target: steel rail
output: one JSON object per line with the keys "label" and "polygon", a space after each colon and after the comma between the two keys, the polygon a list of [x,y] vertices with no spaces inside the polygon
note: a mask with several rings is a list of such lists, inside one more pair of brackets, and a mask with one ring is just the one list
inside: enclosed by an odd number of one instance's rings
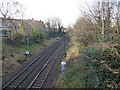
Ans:
{"label": "steel rail", "polygon": [[[2,88],[5,89],[7,87],[18,77],[26,70],[32,65],[42,56],[47,52],[49,52],[47,51],[52,49],[49,47],[47,49],[42,52],[43,53],[39,55],[41,56],[37,57],[34,61],[31,62],[33,63],[31,63],[26,67],[19,73],[9,82]],[[56,44],[58,43],[54,43],[51,47],[52,47]]]}
{"label": "steel rail", "polygon": [[[19,88],[20,84],[24,81],[25,81],[26,78],[39,66],[36,65],[28,74],[24,77],[16,87],[17,88]],[[46,59],[48,57],[50,57],[48,56],[46,57],[44,58]],[[41,63],[41,62],[40,61],[40,63]]]}
{"label": "steel rail", "polygon": [[[39,76],[49,63],[51,60],[52,58],[53,60],[53,56],[57,53],[58,50],[59,48],[61,50],[60,47],[64,46],[62,44],[61,46],[60,45],[58,49],[57,48],[56,51],[54,53],[49,59],[43,67],[39,72],[34,79],[27,88],[31,88],[33,84],[34,84],[36,80]],[[56,60],[55,59],[52,65],[53,66]],[[52,67],[51,67],[47,75],[48,75]],[[40,86],[42,86],[44,82],[42,82],[42,85]],[[58,54],[60,52],[59,50]],[[47,79],[47,76],[46,77]],[[44,81],[45,81],[45,80],[44,79]]]}

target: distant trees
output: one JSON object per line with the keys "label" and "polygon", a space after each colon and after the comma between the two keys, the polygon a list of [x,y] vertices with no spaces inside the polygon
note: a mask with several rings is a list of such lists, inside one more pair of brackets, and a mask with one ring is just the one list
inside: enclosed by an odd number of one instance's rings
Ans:
{"label": "distant trees", "polygon": [[46,22],[47,23],[45,23],[49,30],[54,30],[52,31],[56,30],[59,30],[61,32],[63,28],[62,21],[61,22],[60,18],[56,17],[51,17],[47,19]]}

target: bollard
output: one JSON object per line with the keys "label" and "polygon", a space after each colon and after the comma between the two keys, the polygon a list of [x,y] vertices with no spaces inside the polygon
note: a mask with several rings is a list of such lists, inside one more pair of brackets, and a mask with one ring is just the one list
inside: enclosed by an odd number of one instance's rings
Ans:
{"label": "bollard", "polygon": [[64,73],[65,72],[65,68],[66,62],[62,61],[64,62],[61,62],[61,73]]}

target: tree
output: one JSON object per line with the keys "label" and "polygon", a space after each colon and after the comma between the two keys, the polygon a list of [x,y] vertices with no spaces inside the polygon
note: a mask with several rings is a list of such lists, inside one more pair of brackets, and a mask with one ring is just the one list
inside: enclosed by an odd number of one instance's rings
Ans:
{"label": "tree", "polygon": [[55,17],[51,17],[47,19],[45,25],[46,23],[46,25],[49,29],[55,31],[53,30],[57,30],[61,31],[63,27],[62,24],[61,20],[59,19],[61,18]]}
{"label": "tree", "polygon": [[1,15],[5,18],[14,18],[19,12],[19,15],[22,10],[23,5],[18,2],[10,0],[2,0],[0,3],[0,11]]}
{"label": "tree", "polygon": [[117,10],[116,19],[116,28],[117,34],[120,34],[120,0],[116,6]]}
{"label": "tree", "polygon": [[109,35],[111,33],[112,33],[114,32],[110,30],[112,29],[111,25],[112,27],[115,22],[114,21],[115,14],[118,12],[115,11],[115,7],[114,2],[111,1],[110,3],[110,0],[107,0],[107,2],[101,1],[95,2],[93,6],[91,8],[90,6],[86,1],[86,7],[88,8],[82,8],[82,11],[80,7],[80,11],[84,14],[84,16],[91,18],[92,22],[92,23],[96,23],[97,31],[96,32],[101,34],[102,36]]}
{"label": "tree", "polygon": [[[119,12],[119,8],[118,7],[116,11],[116,7],[114,3],[115,2],[113,2],[109,0],[106,1],[108,2],[104,2],[100,1],[96,2],[91,6],[86,2],[84,6],[85,7],[79,7],[79,9],[82,14],[83,15],[79,18],[77,20],[74,26],[75,32],[77,36],[78,39],[79,37],[79,40],[85,41],[86,44],[88,40],[88,43],[92,41],[94,42],[95,39],[99,41],[104,41],[109,38],[113,38],[115,37],[116,39],[116,35],[115,30],[117,30],[118,33],[119,31],[119,21],[118,17],[120,16]],[[114,26],[115,25],[116,25],[116,29],[113,28]]]}
{"label": "tree", "polygon": [[75,35],[80,42],[81,40],[81,42],[85,44],[83,45],[88,45],[86,44],[91,43],[95,42],[95,41],[97,37],[97,35],[95,31],[96,27],[95,29],[95,24],[92,23],[90,18],[83,16],[85,17],[82,17],[78,19],[77,20],[73,28],[74,30]]}

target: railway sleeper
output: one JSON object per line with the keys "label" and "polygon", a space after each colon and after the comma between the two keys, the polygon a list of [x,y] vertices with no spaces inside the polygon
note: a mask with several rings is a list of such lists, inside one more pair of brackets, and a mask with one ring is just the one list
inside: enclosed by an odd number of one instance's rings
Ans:
{"label": "railway sleeper", "polygon": [[38,81],[40,82],[36,82],[35,84],[42,84],[44,82],[42,81]]}
{"label": "railway sleeper", "polygon": [[42,82],[46,79],[44,78],[36,80],[36,82]]}
{"label": "railway sleeper", "polygon": [[19,85],[17,84],[18,85],[15,84],[13,85],[11,85],[7,88],[15,88]]}
{"label": "railway sleeper", "polygon": [[35,89],[36,88],[37,89],[42,87],[40,86],[34,86],[30,89]]}
{"label": "railway sleeper", "polygon": [[44,83],[40,82],[42,83],[32,85],[35,86],[33,87],[40,86]]}

